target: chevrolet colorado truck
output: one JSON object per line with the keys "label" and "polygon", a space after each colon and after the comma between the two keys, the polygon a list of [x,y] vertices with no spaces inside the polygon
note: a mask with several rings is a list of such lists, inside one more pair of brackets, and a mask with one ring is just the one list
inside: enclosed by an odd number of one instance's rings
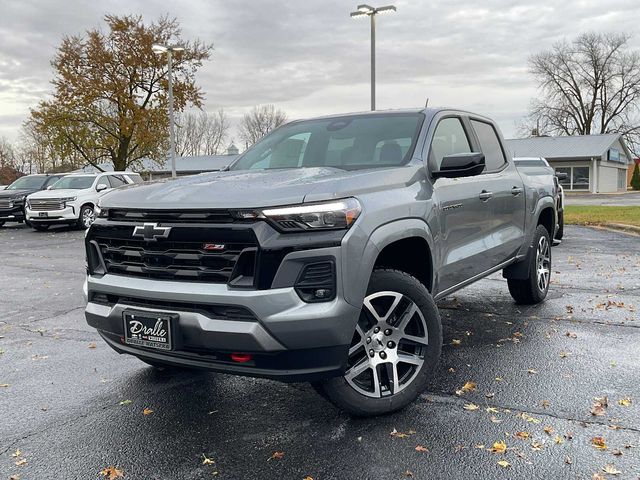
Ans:
{"label": "chevrolet colorado truck", "polygon": [[153,366],[201,368],[221,372],[291,381],[310,381],[324,397],[351,414],[363,416],[383,414],[403,408],[419,396],[436,368],[442,345],[442,329],[436,301],[494,272],[503,271],[509,291],[518,304],[543,302],[549,288],[551,269],[550,237],[556,224],[553,182],[519,175],[496,124],[486,117],[463,111],[428,108],[331,116],[288,123],[264,137],[223,171],[121,188],[100,198],[95,221],[87,232],[86,320],[116,352],[133,355]]}

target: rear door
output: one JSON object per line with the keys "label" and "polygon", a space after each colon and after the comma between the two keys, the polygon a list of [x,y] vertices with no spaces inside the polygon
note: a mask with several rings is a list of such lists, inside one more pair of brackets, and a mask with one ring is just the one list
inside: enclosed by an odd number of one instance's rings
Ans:
{"label": "rear door", "polygon": [[[484,241],[486,225],[489,220],[489,207],[479,198],[482,188],[480,175],[475,177],[449,178],[439,178],[433,181],[434,216],[428,220],[430,227],[436,236],[437,250],[437,274],[434,294],[442,292],[463,282],[486,270],[487,264]],[[443,158],[448,155],[459,153],[469,153],[473,151],[473,143],[468,122],[458,115],[447,115],[438,119],[429,148],[428,157],[429,171],[438,171]]]}
{"label": "rear door", "polygon": [[513,161],[508,154],[497,130],[493,124],[483,119],[471,117],[469,122],[475,134],[478,146],[484,155],[486,164],[485,171],[479,178],[482,183],[489,215],[485,240],[486,258],[489,264],[488,268],[494,267],[512,258],[520,248],[524,240],[525,204],[525,197],[523,181]]}

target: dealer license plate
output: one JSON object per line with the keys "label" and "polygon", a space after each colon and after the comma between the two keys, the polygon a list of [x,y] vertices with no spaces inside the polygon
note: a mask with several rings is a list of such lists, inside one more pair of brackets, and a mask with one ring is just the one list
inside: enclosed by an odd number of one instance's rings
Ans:
{"label": "dealer license plate", "polygon": [[161,350],[172,350],[172,345],[171,330],[172,322],[178,319],[177,314],[163,314],[151,312],[125,311],[123,313],[125,340],[126,344]]}

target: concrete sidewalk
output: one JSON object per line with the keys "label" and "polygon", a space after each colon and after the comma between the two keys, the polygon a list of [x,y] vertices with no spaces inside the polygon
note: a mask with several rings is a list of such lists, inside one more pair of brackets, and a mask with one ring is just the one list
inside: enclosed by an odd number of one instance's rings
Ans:
{"label": "concrete sidewalk", "polygon": [[581,193],[577,194],[571,193],[567,193],[565,199],[565,205],[586,206],[640,206],[640,192],[625,192],[623,193],[601,194],[595,194]]}

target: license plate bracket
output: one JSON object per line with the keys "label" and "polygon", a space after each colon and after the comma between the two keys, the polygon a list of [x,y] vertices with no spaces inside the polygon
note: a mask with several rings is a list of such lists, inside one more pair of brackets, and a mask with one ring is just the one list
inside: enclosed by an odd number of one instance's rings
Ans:
{"label": "license plate bracket", "polygon": [[44,218],[48,217],[48,212],[39,212],[38,216],[42,218]]}
{"label": "license plate bracket", "polygon": [[173,349],[172,329],[174,324],[178,319],[178,314],[171,314],[147,311],[137,311],[127,310],[123,312],[124,338],[126,344],[158,350],[169,351]]}

